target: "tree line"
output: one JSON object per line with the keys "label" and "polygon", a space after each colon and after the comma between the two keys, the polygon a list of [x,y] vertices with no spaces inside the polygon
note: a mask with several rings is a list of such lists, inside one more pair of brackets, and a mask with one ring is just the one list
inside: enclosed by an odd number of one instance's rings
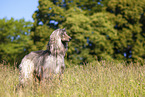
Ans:
{"label": "tree line", "polygon": [[75,64],[81,64],[97,60],[120,61],[133,62],[137,62],[144,63],[145,57],[145,0],[86,0],[39,0],[39,4],[37,9],[32,16],[35,22],[28,22],[23,19],[15,20],[12,17],[9,21],[5,18],[0,20],[0,56],[1,60],[6,60],[10,62],[15,61],[20,61],[23,56],[29,52],[43,49],[45,50],[48,42],[50,34],[57,28],[66,28],[67,33],[72,37],[72,41],[69,44],[69,48],[65,58],[68,61],[70,61]]}

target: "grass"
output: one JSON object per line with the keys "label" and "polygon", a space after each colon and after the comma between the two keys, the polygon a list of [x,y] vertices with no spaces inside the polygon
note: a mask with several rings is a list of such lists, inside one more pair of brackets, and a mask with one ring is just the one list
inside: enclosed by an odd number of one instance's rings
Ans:
{"label": "grass", "polygon": [[127,65],[126,67],[126,63],[121,63],[119,64],[111,62],[102,61],[100,62],[96,62],[82,66],[73,66],[69,68],[66,69],[64,73],[62,82],[61,82],[57,79],[53,79],[53,80],[42,84],[34,83],[31,87],[29,86],[23,89],[17,90],[16,92],[16,86],[19,82],[19,73],[17,68],[13,68],[9,66],[0,65],[0,97],[34,97],[32,96],[39,97],[145,97],[145,65],[141,66],[137,65],[135,65],[132,63]]}

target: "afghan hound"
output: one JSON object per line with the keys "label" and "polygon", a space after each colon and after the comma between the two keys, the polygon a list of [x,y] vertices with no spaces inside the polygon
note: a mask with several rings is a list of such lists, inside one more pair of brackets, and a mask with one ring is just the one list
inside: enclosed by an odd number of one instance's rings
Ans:
{"label": "afghan hound", "polygon": [[23,85],[29,81],[32,81],[36,76],[41,82],[41,80],[49,78],[54,74],[56,75],[57,74],[61,75],[64,71],[65,68],[64,57],[68,47],[68,42],[70,41],[71,37],[66,34],[65,28],[63,29],[58,29],[52,32],[52,35],[51,33],[49,41],[47,46],[47,50],[33,51],[27,55],[23,58],[20,65],[19,66],[20,74],[19,78],[21,86],[22,85]]}

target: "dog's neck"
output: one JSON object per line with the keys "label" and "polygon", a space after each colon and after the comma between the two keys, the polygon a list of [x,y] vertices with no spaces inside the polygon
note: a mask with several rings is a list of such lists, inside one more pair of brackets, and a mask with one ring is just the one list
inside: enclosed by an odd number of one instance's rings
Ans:
{"label": "dog's neck", "polygon": [[47,50],[50,54],[55,55],[53,56],[61,55],[65,56],[66,50],[67,52],[68,43],[67,42],[55,41],[56,42],[49,41],[48,45]]}

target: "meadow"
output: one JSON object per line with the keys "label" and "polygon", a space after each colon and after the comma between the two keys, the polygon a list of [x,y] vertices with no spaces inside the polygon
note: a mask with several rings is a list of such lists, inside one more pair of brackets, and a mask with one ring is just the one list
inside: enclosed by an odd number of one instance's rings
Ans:
{"label": "meadow", "polygon": [[92,63],[84,65],[77,65],[69,64],[69,67],[65,69],[64,76],[63,74],[63,79],[60,83],[60,80],[56,79],[54,79],[43,84],[35,83],[31,86],[27,86],[26,88],[16,90],[16,88],[19,83],[19,73],[18,68],[13,67],[9,65],[0,64],[0,97],[52,97],[145,97],[145,65],[141,66],[139,64],[134,64],[132,63],[128,64],[124,62],[122,63],[118,63],[102,61],[100,62],[97,61]]}

